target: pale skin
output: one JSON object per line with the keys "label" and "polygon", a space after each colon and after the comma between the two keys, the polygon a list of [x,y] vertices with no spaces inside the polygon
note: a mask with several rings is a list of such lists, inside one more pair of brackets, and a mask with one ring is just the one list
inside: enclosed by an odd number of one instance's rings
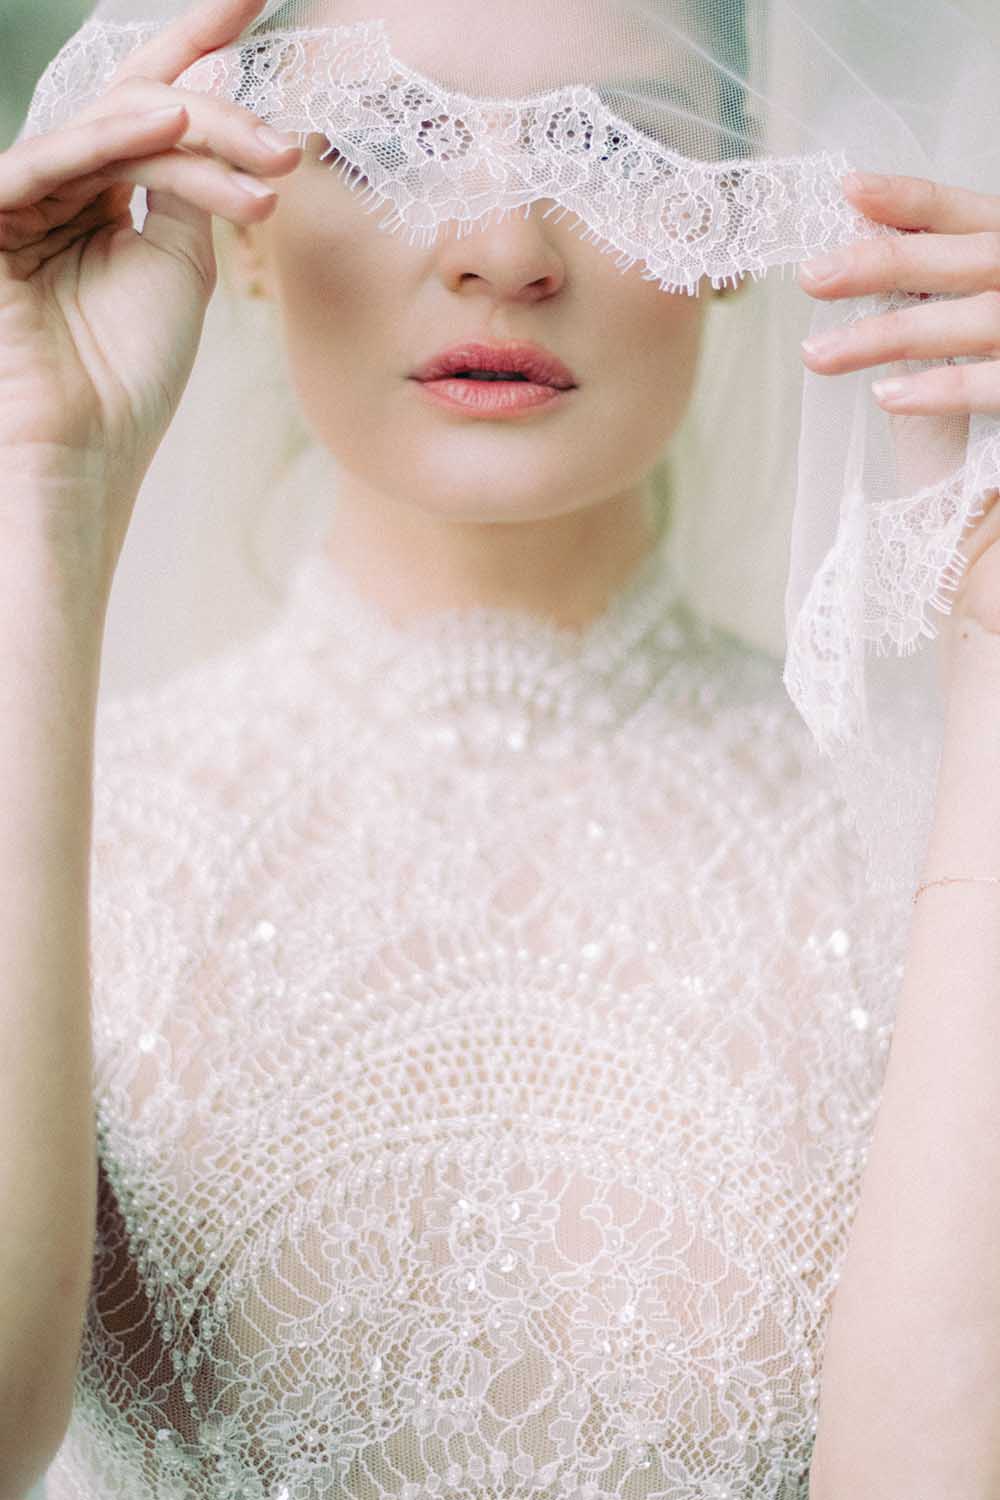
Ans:
{"label": "pale skin", "polygon": [[[403,616],[454,602],[513,602],[571,624],[591,618],[650,543],[645,475],[683,414],[697,355],[701,300],[666,296],[535,211],[420,252],[380,234],[330,182],[317,217],[318,167],[289,143],[271,149],[246,111],[171,87],[191,61],[236,36],[260,8],[260,0],[202,3],[129,63],[127,76],[82,121],[0,155],[0,461],[8,481],[0,514],[4,544],[44,545],[73,585],[106,600],[142,477],[181,396],[216,273],[210,218],[219,214],[243,231],[244,267],[280,305],[296,387],[310,423],[341,462],[346,478],[333,547],[372,595]],[[1000,1102],[994,1062],[1000,1048],[1000,887],[960,885],[930,889],[916,907],[882,1104],[826,1352],[811,1493],[815,1500],[993,1500],[1000,1491]],[[976,366],[941,367],[916,377],[909,392],[879,395],[886,410],[916,414],[1000,412],[1000,199],[918,179],[896,178],[874,188],[845,179],[844,192],[868,217],[919,233],[838,250],[835,276],[820,283],[802,267],[802,290],[821,300],[891,289],[958,293],[957,299],[860,321],[835,351],[803,350],[803,360],[823,376],[906,360],[985,355]],[[1000,872],[1000,507],[993,504],[963,542],[969,564],[949,624],[946,740],[926,875]],[[538,339],[579,372],[577,405],[494,431],[406,406],[405,372],[449,341],[479,334]],[[133,184],[151,189],[151,217],[141,238],[130,229],[127,205]],[[174,116],[144,114],[181,101]]]}
{"label": "pale skin", "polygon": [[[914,910],[885,1084],[824,1355],[820,1418],[810,1478],[811,1500],[992,1500],[1000,1491],[1000,1285],[995,1258],[1000,1226],[1000,1104],[996,1074],[1000,1019],[1000,885],[963,882],[925,889]],[[878,391],[885,410],[915,416],[1000,410],[1000,199],[918,179],[894,178],[848,188],[854,201],[873,219],[923,233],[853,246],[834,255],[825,280],[802,280],[812,296],[829,299],[892,289],[957,292],[954,302],[920,305],[858,323],[836,347],[803,351],[815,371],[832,374],[890,361],[978,354],[978,364],[934,368]],[[921,880],[1000,874],[1000,508],[995,492],[962,543],[968,563],[944,631],[945,734],[931,832]]]}
{"label": "pale skin", "polygon": [[[326,141],[312,137],[300,170],[280,186],[278,208],[265,224],[242,233],[246,277],[279,304],[295,387],[311,428],[339,463],[336,517],[328,545],[342,567],[397,620],[447,605],[514,605],[574,627],[598,614],[653,541],[645,479],[684,414],[693,383],[706,298],[666,294],[636,274],[621,275],[610,258],[546,212],[549,201],[460,238],[447,232],[426,252],[377,230],[376,217],[360,214],[350,193],[320,160]],[[531,340],[549,348],[573,370],[579,385],[567,406],[506,424],[474,422],[430,410],[416,398],[407,373],[445,346],[466,339]],[[477,85],[489,96],[528,93],[566,68],[565,38],[579,31],[573,0],[550,0],[542,27],[533,0],[508,0],[477,18]],[[468,64],[464,0],[381,0],[379,10],[409,61],[440,78],[460,77]],[[370,14],[364,0],[335,0],[329,17],[342,25]],[[625,54],[615,63],[634,73],[644,60]],[[611,68],[603,54],[593,66]]]}
{"label": "pale skin", "polygon": [[[337,515],[327,544],[337,560],[397,620],[445,605],[481,603],[520,606],[569,625],[581,624],[604,607],[611,589],[634,567],[653,539],[643,483],[690,398],[705,300],[664,293],[638,276],[621,275],[598,248],[583,243],[570,227],[542,219],[543,204],[460,238],[450,234],[423,252],[379,230],[320,158],[323,143],[316,138],[298,172],[282,186],[276,211],[265,226],[243,232],[245,268],[260,290],[279,302],[294,382],[307,420],[338,463]],[[532,340],[550,349],[572,369],[578,384],[569,404],[556,413],[535,412],[512,423],[476,422],[431,408],[418,398],[408,373],[445,346],[468,340]]]}

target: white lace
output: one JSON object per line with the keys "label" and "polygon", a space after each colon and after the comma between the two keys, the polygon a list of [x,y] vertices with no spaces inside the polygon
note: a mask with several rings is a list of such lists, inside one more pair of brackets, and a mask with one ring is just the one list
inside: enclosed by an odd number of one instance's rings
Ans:
{"label": "white lace", "polygon": [[825,1332],[882,1087],[908,914],[865,896],[861,860],[821,760],[781,686],[778,663],[696,623],[656,550],[598,622],[579,635],[509,611],[456,611],[395,628],[318,554],[302,565],[283,618],[265,634],[165,686],[104,709],[99,721],[92,907],[95,1083],[101,1162],[98,1238],[72,1426],[47,1480],[52,1500],[292,1500],[457,1497],[461,1500],[805,1499]]}
{"label": "white lace", "polygon": [[[665,290],[692,292],[706,276],[716,286],[849,243],[894,232],[852,211],[839,186],[848,161],[840,152],[707,163],[679,155],[625,122],[588,86],[565,87],[530,99],[483,100],[447,90],[395,57],[385,23],[374,20],[349,27],[269,31],[204,58],[179,79],[181,86],[237,100],[283,130],[327,136],[343,178],[388,229],[425,243],[448,221],[465,231],[492,213],[508,213],[542,198],[625,269],[636,264]],[[840,506],[839,527],[789,631],[785,685],[820,747],[830,757],[869,851],[869,878],[883,889],[915,882],[930,814],[940,716],[910,700],[901,706],[921,747],[909,769],[898,749],[896,702],[880,703],[871,658],[914,655],[938,634],[934,613],[946,609],[962,572],[958,549],[964,526],[981,512],[990,488],[1000,485],[1000,419],[985,417],[952,476],[908,494],[869,493],[864,477],[830,502]],[[69,42],[40,83],[26,128],[28,135],[61,124],[106,87],[124,57],[155,34],[158,27],[93,20]],[[830,402],[801,434],[806,455],[796,514],[815,520],[816,503],[809,492],[829,458],[822,428],[841,421],[831,389]],[[847,300],[827,314],[845,324],[907,302],[902,295]],[[872,410],[856,414],[843,442],[869,443],[874,427]],[[911,700],[927,685],[901,679],[900,698]]]}
{"label": "white lace", "polygon": [[[534,98],[483,101],[446,89],[394,58],[383,21],[348,26],[277,32],[207,55],[181,76],[177,86],[237,101],[278,128],[301,137],[324,134],[335,148],[340,170],[368,209],[383,212],[381,226],[427,245],[447,221],[467,229],[491,214],[506,214],[537,200],[550,200],[586,238],[613,255],[622,271],[640,262],[645,276],[666,290],[692,293],[706,276],[716,286],[820,253],[840,244],[889,232],[853,211],[839,188],[847,159],[834,153],[713,163],[688,159],[653,140],[610,111],[591,87],[569,86]],[[69,42],[40,82],[25,131],[31,135],[64,123],[106,88],[124,57],[155,34],[157,27],[91,21]]]}
{"label": "white lace", "polygon": [[783,681],[821,751],[828,756],[863,840],[872,884],[883,891],[913,888],[918,878],[933,815],[944,703],[934,704],[934,687],[918,676],[907,679],[897,672],[890,689],[879,685],[877,659],[912,656],[939,636],[942,614],[948,614],[966,568],[958,548],[966,528],[983,514],[990,493],[1000,486],[1000,421],[983,419],[968,441],[964,463],[946,479],[901,499],[871,503],[860,489],[844,496],[835,543],[817,570],[788,641]]}
{"label": "white lace", "polygon": [[[465,231],[491,213],[510,213],[536,199],[549,199],[578,231],[615,257],[623,270],[635,264],[667,291],[693,291],[706,276],[715,286],[867,237],[892,233],[851,210],[839,187],[847,159],[837,153],[712,163],[684,158],[625,123],[587,86],[566,87],[531,99],[483,101],[443,88],[394,57],[383,21],[341,27],[270,32],[203,58],[178,81],[182,87],[238,101],[284,131],[328,137],[338,169],[364,206],[381,213],[381,226],[419,241],[429,241],[446,221]],[[933,748],[928,741],[909,774],[882,724],[883,746],[876,746],[869,654],[911,653],[937,634],[932,613],[945,607],[959,575],[957,549],[962,530],[1000,474],[1000,423],[996,422],[956,477],[900,499],[873,501],[859,489],[842,498],[839,534],[819,566],[789,636],[784,683],[820,747],[831,759],[866,841],[872,878],[886,890],[915,881],[933,788]],[[159,28],[93,20],[69,42],[40,83],[26,129],[29,134],[62,124],[106,87],[124,58]],[[906,302],[902,296],[847,301],[831,314],[845,324]]]}

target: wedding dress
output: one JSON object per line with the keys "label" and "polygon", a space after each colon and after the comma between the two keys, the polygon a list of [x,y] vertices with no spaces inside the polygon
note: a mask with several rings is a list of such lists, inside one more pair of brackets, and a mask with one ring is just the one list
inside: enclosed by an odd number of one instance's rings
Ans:
{"label": "wedding dress", "polygon": [[660,540],[597,620],[579,633],[511,609],[451,610],[398,626],[357,591],[323,550],[305,556],[273,626],[165,683],[104,705],[98,721],[92,890],[94,1090],[100,1161],[98,1231],[72,1423],[45,1483],[53,1500],[304,1500],[308,1497],[777,1500],[805,1496],[824,1339],[887,1063],[907,920],[895,898],[866,896],[862,859],[828,768],[782,685],[780,662],[694,617]]}

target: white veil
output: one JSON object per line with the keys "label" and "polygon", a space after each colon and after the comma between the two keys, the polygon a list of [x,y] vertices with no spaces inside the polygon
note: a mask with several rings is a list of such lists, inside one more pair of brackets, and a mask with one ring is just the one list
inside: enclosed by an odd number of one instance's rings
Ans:
{"label": "white veil", "polygon": [[[183,83],[240,100],[282,129],[325,134],[344,167],[365,173],[361,202],[386,229],[425,244],[436,232],[472,232],[485,216],[548,197],[602,247],[670,290],[751,278],[741,295],[711,300],[694,402],[669,455],[671,545],[686,593],[702,614],[785,661],[785,683],[823,752],[832,756],[869,851],[872,885],[889,889],[915,879],[928,829],[942,720],[935,639],[955,581],[961,530],[1000,481],[1000,420],[888,418],[869,392],[877,371],[827,378],[805,371],[797,347],[805,333],[891,307],[892,297],[814,304],[794,283],[797,262],[861,236],[891,233],[860,218],[838,190],[847,168],[908,173],[1000,193],[1000,100],[992,38],[948,0],[881,0],[571,0],[536,3],[539,49],[531,58],[505,56],[501,29],[512,0],[475,12],[484,45],[438,62],[439,32],[384,17],[378,0],[273,0],[239,45],[196,64]],[[111,697],[160,680],[266,626],[302,551],[320,543],[336,500],[336,471],[302,426],[285,374],[273,307],[242,298],[224,283],[213,304],[193,381],[141,495],[111,597],[102,694]],[[175,15],[178,0],[106,0],[43,78],[25,128],[30,134],[66,117],[104,87],[120,58]],[[627,86],[599,87],[591,75],[595,55],[614,59]],[[506,120],[502,153],[481,126]]]}

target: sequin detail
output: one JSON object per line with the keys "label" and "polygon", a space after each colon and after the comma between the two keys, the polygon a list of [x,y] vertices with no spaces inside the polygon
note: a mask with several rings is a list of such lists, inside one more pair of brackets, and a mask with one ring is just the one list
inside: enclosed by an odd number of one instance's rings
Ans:
{"label": "sequin detail", "polygon": [[576,635],[509,611],[454,612],[399,630],[354,595],[325,556],[308,558],[271,629],[169,684],[107,707],[99,717],[92,910],[95,1091],[101,1171],[93,1275],[72,1424],[48,1477],[50,1500],[304,1500],[308,1497],[493,1500],[805,1498],[826,1327],[881,1093],[908,916],[865,895],[862,860],[825,770],[770,661],[693,619],[659,549],[593,627]]}

